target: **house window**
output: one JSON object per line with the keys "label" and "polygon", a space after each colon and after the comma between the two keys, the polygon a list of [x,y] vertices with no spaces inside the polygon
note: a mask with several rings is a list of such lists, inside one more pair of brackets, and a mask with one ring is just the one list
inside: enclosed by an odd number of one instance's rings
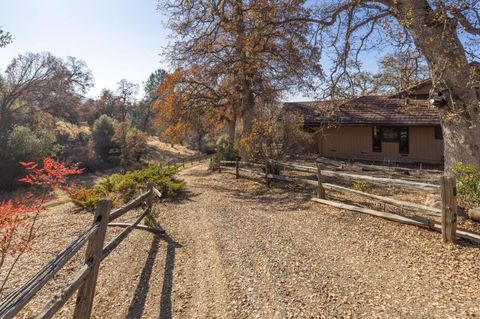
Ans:
{"label": "house window", "polygon": [[408,127],[379,127],[373,126],[373,152],[382,152],[382,142],[395,143],[399,143],[399,154],[409,154],[409,131]]}
{"label": "house window", "polygon": [[442,140],[443,140],[443,134],[441,126],[435,126],[434,129],[435,139]]}
{"label": "house window", "polygon": [[400,127],[399,130],[399,153],[402,154],[409,154],[409,131],[408,127]]}
{"label": "house window", "polygon": [[385,142],[398,142],[399,140],[400,135],[399,134],[399,128],[397,127],[382,127],[381,130],[382,141]]}
{"label": "house window", "polygon": [[374,126],[373,129],[373,152],[381,152],[382,150],[382,144],[381,135],[381,131],[379,127]]}

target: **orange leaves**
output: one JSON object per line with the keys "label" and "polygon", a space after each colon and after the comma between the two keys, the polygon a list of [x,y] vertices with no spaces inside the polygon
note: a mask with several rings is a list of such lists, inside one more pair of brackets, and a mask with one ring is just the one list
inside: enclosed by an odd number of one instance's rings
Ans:
{"label": "orange leaves", "polygon": [[[35,195],[29,193],[15,201],[13,200],[2,201],[0,204],[0,271],[7,255],[20,255],[31,248],[31,244],[34,237],[33,234],[35,222],[38,215],[43,209],[47,192],[48,190],[61,188],[66,190],[67,186],[66,176],[76,174],[80,174],[83,172],[75,166],[68,166],[61,162],[55,160],[50,157],[44,158],[42,168],[38,163],[32,162],[19,162],[28,171],[26,176],[19,180],[31,185],[43,186],[43,195]],[[5,278],[4,282],[0,284],[0,292],[7,278]]]}
{"label": "orange leaves", "polygon": [[164,79],[160,84],[156,94],[157,99],[154,104],[153,108],[157,115],[157,117],[153,121],[157,122],[162,119],[167,120],[173,120],[175,117],[175,108],[177,105],[181,95],[177,88],[178,85],[183,76],[182,70],[178,69],[172,73],[166,75]]}
{"label": "orange leaves", "polygon": [[205,73],[206,66],[194,65],[187,71],[181,69],[177,69],[172,73],[165,76],[157,91],[155,104],[153,108],[156,114],[153,123],[157,128],[162,138],[171,143],[180,143],[187,139],[191,140],[193,136],[198,142],[205,134],[213,132],[216,128],[216,121],[222,121],[220,116],[217,113],[221,110],[225,113],[225,104],[218,108],[218,92],[208,86],[208,82],[203,82],[198,79]]}
{"label": "orange leaves", "polygon": [[81,174],[84,170],[79,169],[75,166],[66,166],[64,163],[56,161],[50,157],[43,158],[43,168],[38,168],[39,164],[32,162],[19,162],[27,170],[27,175],[23,178],[18,180],[31,185],[46,185],[53,189],[62,188],[66,188],[66,176],[70,175],[74,175]]}
{"label": "orange leaves", "polygon": [[182,103],[182,97],[178,87],[183,77],[183,73],[181,69],[177,69],[172,74],[167,74],[157,90],[157,98],[154,104],[154,109],[156,113],[156,116],[153,121],[155,125],[161,129],[160,135],[168,141],[172,143],[177,143],[181,142],[186,131],[187,124],[184,115],[185,113],[183,109],[186,105]]}
{"label": "orange leaves", "polygon": [[181,143],[186,133],[187,129],[187,127],[185,123],[184,123],[179,122],[172,125],[167,126],[161,133],[161,136],[171,143]]}
{"label": "orange leaves", "polygon": [[93,187],[92,189],[86,188],[83,186],[76,187],[74,186],[68,190],[68,192],[73,203],[80,205],[80,203],[85,203],[91,196],[93,192]]}
{"label": "orange leaves", "polygon": [[[34,168],[39,165],[34,162],[19,162],[19,164],[21,164],[23,166],[30,168]],[[36,166],[33,166],[34,165]]]}
{"label": "orange leaves", "polygon": [[29,244],[22,241],[13,241],[14,237],[19,230],[24,229],[27,225],[27,220],[31,217],[28,213],[32,210],[30,207],[24,204],[15,203],[11,200],[7,201],[2,201],[0,204],[0,256],[11,254],[27,250],[29,248]]}

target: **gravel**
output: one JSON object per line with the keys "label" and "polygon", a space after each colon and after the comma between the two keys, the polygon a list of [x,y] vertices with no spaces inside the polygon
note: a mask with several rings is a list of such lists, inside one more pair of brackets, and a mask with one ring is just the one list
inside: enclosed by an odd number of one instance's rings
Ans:
{"label": "gravel", "polygon": [[[187,183],[187,194],[179,201],[155,205],[160,224],[168,232],[165,238],[156,238],[148,232],[136,230],[102,263],[95,300],[94,318],[386,318],[468,318],[480,315],[480,263],[479,248],[456,245],[444,245],[438,233],[325,206],[309,201],[310,193],[276,188],[267,189],[263,184],[244,178],[238,180],[230,173],[208,173],[205,164],[184,170],[179,174]],[[55,243],[57,250],[70,241],[74,233],[91,221],[91,215],[64,214],[59,226],[65,229],[65,240]],[[55,287],[61,287],[63,278],[72,277],[77,266],[71,265],[64,277],[58,278],[28,307],[22,318],[28,318],[33,311],[41,309],[40,301],[47,301]],[[74,305],[74,297],[56,317],[70,318]],[[26,278],[21,270],[15,273],[15,284]],[[28,260],[29,266],[45,259]],[[109,233],[109,239],[115,235],[113,228]],[[133,220],[134,212],[125,220]],[[81,263],[81,255],[76,262]]]}

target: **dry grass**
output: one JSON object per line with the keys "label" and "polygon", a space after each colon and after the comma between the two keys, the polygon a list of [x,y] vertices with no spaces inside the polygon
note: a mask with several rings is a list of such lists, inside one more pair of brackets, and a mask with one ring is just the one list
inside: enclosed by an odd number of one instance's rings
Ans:
{"label": "dry grass", "polygon": [[156,137],[148,137],[148,146],[149,144],[148,152],[146,156],[147,161],[154,162],[167,162],[173,160],[187,159],[189,157],[199,154],[198,151],[192,150],[182,145],[173,145],[161,141]]}

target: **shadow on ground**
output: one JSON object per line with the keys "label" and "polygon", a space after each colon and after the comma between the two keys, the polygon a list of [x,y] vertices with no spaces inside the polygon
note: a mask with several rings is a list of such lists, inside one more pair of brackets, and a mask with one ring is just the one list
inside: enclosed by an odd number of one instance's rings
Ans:
{"label": "shadow on ground", "polygon": [[246,203],[254,203],[262,205],[268,205],[275,208],[278,211],[289,211],[307,208],[310,204],[310,200],[312,196],[312,188],[302,187],[292,184],[271,183],[271,188],[266,187],[264,180],[260,177],[243,176],[238,181],[246,180],[253,181],[257,183],[256,187],[248,189],[244,185],[240,185],[233,180],[229,183],[213,184],[207,186],[208,190],[225,194],[225,196],[230,196],[240,200]]}
{"label": "shadow on ground", "polygon": [[150,288],[150,281],[156,257],[158,254],[161,240],[167,242],[162,291],[161,295],[159,319],[170,319],[172,316],[172,307],[171,296],[173,284],[173,275],[175,260],[176,249],[182,247],[182,245],[171,238],[168,234],[165,233],[161,235],[155,235],[152,240],[148,256],[136,288],[133,299],[130,305],[126,318],[131,319],[135,319],[142,318],[148,293]]}

